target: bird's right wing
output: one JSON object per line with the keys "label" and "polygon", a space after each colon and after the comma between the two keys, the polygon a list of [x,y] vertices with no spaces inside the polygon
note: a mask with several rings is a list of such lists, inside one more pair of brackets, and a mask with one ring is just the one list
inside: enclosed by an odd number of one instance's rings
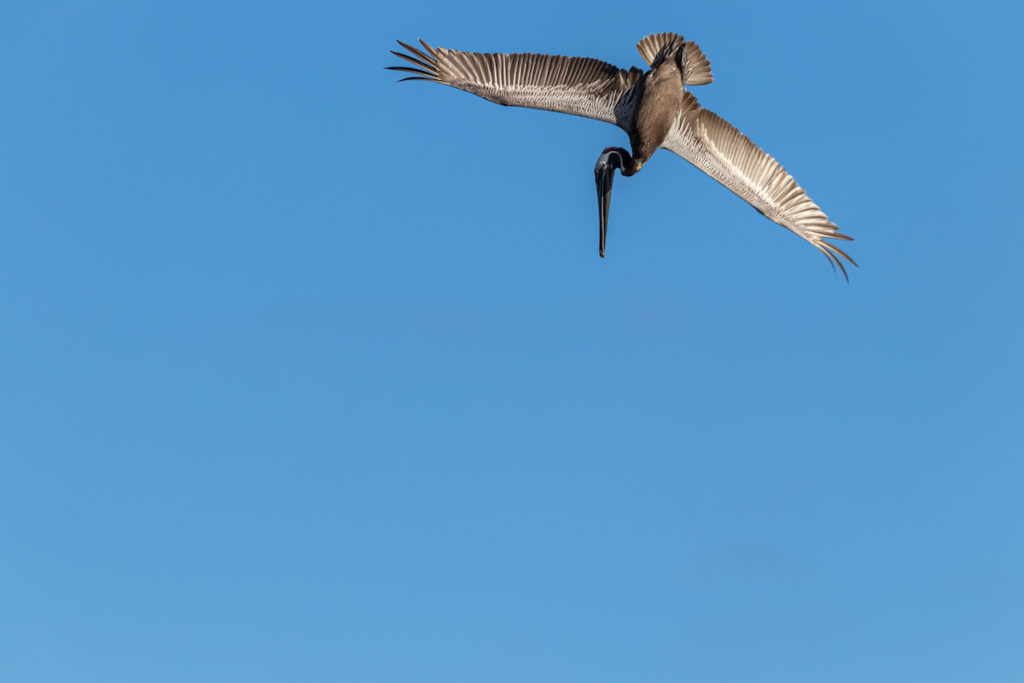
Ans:
{"label": "bird's right wing", "polygon": [[414,73],[410,80],[430,80],[467,91],[502,105],[517,106],[561,112],[595,119],[616,124],[626,129],[639,89],[634,87],[641,81],[644,73],[635,67],[627,71],[592,58],[567,57],[538,54],[506,54],[476,53],[433,47],[421,40],[423,51],[398,40],[408,54],[392,51],[397,56],[412,64],[387,68]]}
{"label": "bird's right wing", "polygon": [[733,126],[714,113],[701,107],[693,94],[684,91],[683,103],[668,136],[661,146],[679,155],[709,175],[745,200],[766,217],[802,237],[821,251],[846,275],[840,256],[856,266],[852,258],[834,244],[824,240],[853,240],[848,236],[840,233],[838,228],[776,160],[761,149]]}

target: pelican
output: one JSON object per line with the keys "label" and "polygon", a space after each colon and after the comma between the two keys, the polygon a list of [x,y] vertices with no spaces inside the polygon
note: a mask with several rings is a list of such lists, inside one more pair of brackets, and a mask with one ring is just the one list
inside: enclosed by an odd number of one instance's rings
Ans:
{"label": "pelican", "polygon": [[606,147],[597,160],[595,173],[599,210],[599,255],[604,258],[612,185],[616,168],[624,177],[636,174],[660,147],[670,150],[725,186],[769,219],[800,236],[821,251],[849,279],[841,258],[856,266],[852,258],[829,240],[853,240],[842,233],[779,163],[729,123],[701,105],[685,87],[712,83],[711,65],[698,45],[675,33],[665,32],[645,36],[636,46],[650,70],[622,69],[596,59],[523,53],[509,54],[478,53],[435,47],[419,39],[422,49],[397,40],[405,52],[390,51],[409,64],[387,68],[414,74],[401,80],[426,80],[444,84],[504,105],[555,111],[613,123],[628,133],[633,153],[621,147]]}

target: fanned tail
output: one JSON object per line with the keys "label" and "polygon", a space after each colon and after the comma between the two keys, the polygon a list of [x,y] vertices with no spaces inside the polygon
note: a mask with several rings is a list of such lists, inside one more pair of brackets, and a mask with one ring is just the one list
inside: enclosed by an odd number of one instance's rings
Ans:
{"label": "fanned tail", "polygon": [[662,51],[676,44],[684,44],[686,49],[686,61],[683,77],[685,85],[701,85],[713,83],[713,78],[709,61],[699,46],[693,41],[688,41],[684,43],[681,35],[670,32],[664,32],[648,35],[641,39],[636,46],[641,56],[648,65],[653,65]]}

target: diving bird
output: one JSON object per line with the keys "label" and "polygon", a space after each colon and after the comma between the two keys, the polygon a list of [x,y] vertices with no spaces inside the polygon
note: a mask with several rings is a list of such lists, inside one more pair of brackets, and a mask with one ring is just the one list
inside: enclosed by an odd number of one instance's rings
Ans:
{"label": "diving bird", "polygon": [[634,176],[660,147],[674,152],[751,204],[757,211],[816,246],[849,279],[841,258],[856,266],[852,258],[830,240],[849,240],[773,157],[764,152],[724,119],[702,107],[685,86],[712,83],[711,65],[698,45],[672,32],[647,35],[636,46],[649,68],[646,72],[635,67],[625,70],[595,59],[520,53],[512,54],[475,53],[437,47],[420,40],[421,49],[397,40],[406,52],[390,51],[408,63],[387,68],[413,74],[403,80],[425,80],[445,84],[477,95],[498,104],[562,112],[616,124],[629,135],[632,154],[621,147],[606,147],[596,162],[595,173],[599,210],[599,254],[604,258],[612,184],[616,168],[625,176]]}

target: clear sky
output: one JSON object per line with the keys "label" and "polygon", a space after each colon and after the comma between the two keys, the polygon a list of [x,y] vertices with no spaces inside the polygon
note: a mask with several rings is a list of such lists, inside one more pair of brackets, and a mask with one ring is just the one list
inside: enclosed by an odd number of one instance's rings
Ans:
{"label": "clear sky", "polygon": [[[703,3],[517,2],[6,2],[0,10],[0,681],[16,682],[262,681],[441,682],[1014,682],[1024,680],[1024,445],[1022,337],[1022,9],[1007,2]],[[447,87],[395,81],[394,38],[469,50],[555,52],[638,66],[636,40],[652,31],[677,31],[702,45],[717,79],[694,94],[781,161],[846,234],[860,266],[847,285],[818,253],[668,151],[659,152],[637,177],[616,179],[606,260],[598,259],[593,164],[603,147],[628,143],[623,131],[595,121],[495,105]]]}

